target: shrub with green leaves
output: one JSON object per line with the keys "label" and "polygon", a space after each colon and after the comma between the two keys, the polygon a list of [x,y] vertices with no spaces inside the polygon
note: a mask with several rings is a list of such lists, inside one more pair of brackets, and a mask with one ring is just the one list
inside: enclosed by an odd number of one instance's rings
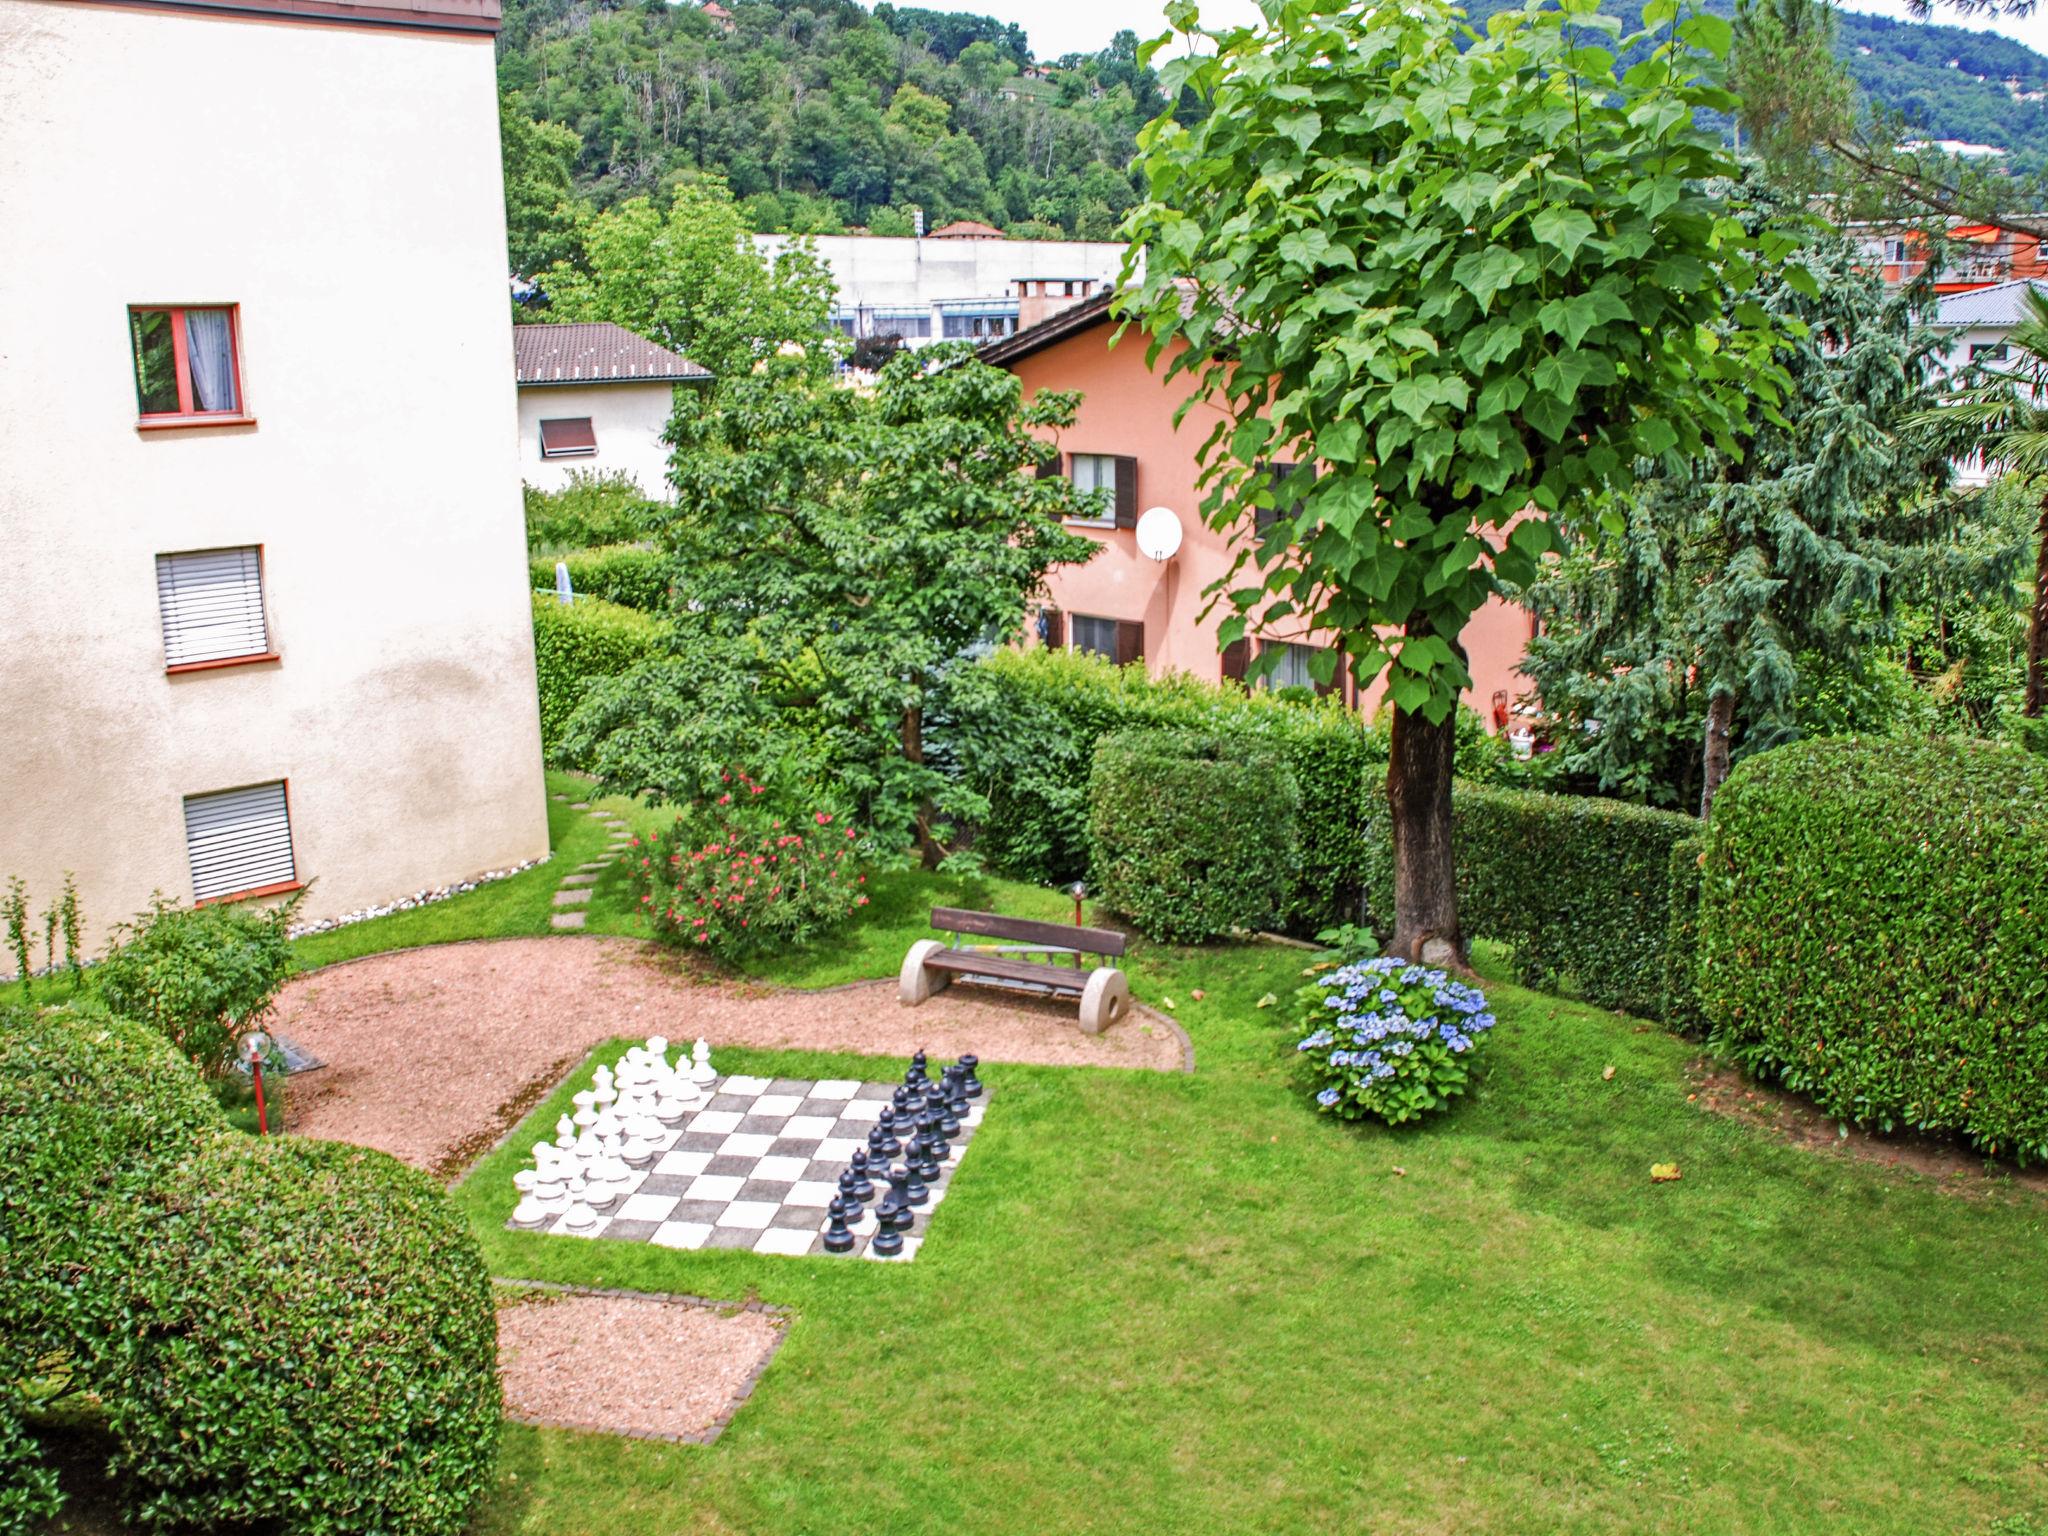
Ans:
{"label": "shrub with green leaves", "polygon": [[1801,743],[1748,759],[1735,770],[1716,801],[1703,872],[1699,923],[1698,994],[1718,1051],[1808,1097],[1829,1115],[1862,1125],[1960,1134],[1988,1153],[2030,1163],[2048,1160],[2048,763],[2009,745],[1969,741],[1842,738]]}
{"label": "shrub with green leaves", "polygon": [[133,1480],[136,1521],[153,1529],[255,1524],[294,1536],[458,1533],[492,1475],[501,1422],[493,1299],[477,1243],[434,1181],[383,1153],[330,1142],[213,1138],[165,1174],[134,1218],[147,1237],[131,1254],[118,1284],[125,1313],[108,1344],[112,1371],[102,1387],[118,1470]]}
{"label": "shrub with green leaves", "polygon": [[127,1215],[164,1166],[211,1138],[228,1134],[228,1123],[195,1069],[154,1029],[103,1015],[97,1008],[36,1009],[0,1006],[0,1534],[30,1530],[57,1507],[57,1484],[20,1422],[31,1403],[99,1382],[93,1350],[108,1338],[120,1311],[109,1291],[133,1235]]}
{"label": "shrub with green leaves", "polygon": [[[1663,1009],[1672,845],[1700,829],[1694,818],[1614,800],[1477,786],[1460,781],[1455,788],[1453,808],[1460,919],[1467,936],[1501,941],[1512,948],[1518,981],[1553,990],[1563,984],[1597,1005],[1656,1019]],[[1368,904],[1379,929],[1392,928],[1393,858],[1382,789],[1375,788],[1368,846]]]}
{"label": "shrub with green leaves", "polygon": [[1375,1118],[1396,1126],[1442,1109],[1469,1087],[1471,1052],[1496,1022],[1481,991],[1438,970],[1386,957],[1356,961],[1323,973],[1296,993],[1297,1052],[1304,1065],[1319,1111],[1349,1120]]}
{"label": "shrub with green leaves", "polygon": [[228,1068],[238,1033],[261,1025],[294,965],[288,932],[301,900],[296,897],[264,908],[242,901],[181,908],[156,897],[146,912],[115,930],[115,942],[106,958],[89,973],[94,991],[112,1013],[153,1026],[211,1077]]}
{"label": "shrub with green leaves", "polygon": [[1686,1036],[1705,1036],[1708,1024],[1699,1008],[1696,974],[1700,896],[1706,839],[1703,832],[1674,841],[1671,848],[1664,961],[1663,1006],[1657,1016],[1669,1028]]}
{"label": "shrub with green leaves", "polygon": [[642,612],[594,599],[580,598],[570,605],[560,604],[552,595],[536,592],[533,599],[533,626],[543,748],[551,757],[557,750],[565,725],[595,684],[622,675],[655,650],[663,634],[660,623]]}
{"label": "shrub with green leaves", "polygon": [[1132,730],[1109,735],[1097,746],[1090,784],[1091,887],[1104,908],[1128,916],[1146,935],[1174,943],[1201,943],[1239,928],[1258,929],[1274,921],[1297,859],[1296,822],[1299,794],[1292,774],[1273,748],[1207,733]]}
{"label": "shrub with green leaves", "polygon": [[588,597],[650,613],[661,613],[668,604],[670,584],[666,556],[661,550],[633,544],[617,544],[568,552],[561,555],[537,555],[530,560],[530,574],[534,590],[553,594],[556,588],[558,563],[567,566],[572,591],[579,600]]}
{"label": "shrub with green leaves", "polygon": [[573,470],[563,486],[551,492],[528,485],[524,488],[525,520],[529,552],[585,548],[635,542],[649,535],[662,506],[648,497],[631,477],[621,472],[602,473]]}

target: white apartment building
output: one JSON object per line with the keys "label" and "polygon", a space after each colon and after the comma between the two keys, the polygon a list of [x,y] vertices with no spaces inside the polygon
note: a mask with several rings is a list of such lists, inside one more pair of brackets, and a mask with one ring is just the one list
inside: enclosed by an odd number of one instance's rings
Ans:
{"label": "white apartment building", "polygon": [[527,484],[549,491],[560,489],[577,473],[628,476],[649,497],[665,499],[670,495],[667,476],[670,449],[663,439],[680,386],[707,386],[712,376],[699,365],[625,328],[610,323],[524,324],[514,327],[522,475]]}
{"label": "white apartment building", "polygon": [[0,408],[11,429],[0,475],[7,567],[0,650],[0,877],[23,876],[38,907],[75,871],[93,948],[158,892],[182,903],[277,895],[312,884],[305,916],[330,916],[545,854],[547,835],[522,519],[493,52],[499,0],[0,0]]}

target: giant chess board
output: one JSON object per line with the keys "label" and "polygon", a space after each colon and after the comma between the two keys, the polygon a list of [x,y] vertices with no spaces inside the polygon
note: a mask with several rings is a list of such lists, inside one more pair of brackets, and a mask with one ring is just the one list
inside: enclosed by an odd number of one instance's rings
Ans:
{"label": "giant chess board", "polygon": [[[839,1182],[898,1091],[894,1085],[844,1080],[808,1080],[732,1075],[705,1085],[710,1098],[657,1140],[651,1164],[632,1174],[623,1194],[578,1231],[558,1212],[536,1223],[507,1223],[517,1229],[649,1243],[681,1249],[724,1248],[794,1256],[823,1254],[829,1207],[840,1191]],[[914,1257],[985,1112],[986,1095],[973,1099],[934,1178],[923,1179],[928,1198],[915,1209],[896,1262]],[[872,1175],[875,1194],[848,1225],[855,1239],[850,1256],[884,1259],[869,1247],[879,1228],[875,1212],[891,1188],[878,1167]]]}

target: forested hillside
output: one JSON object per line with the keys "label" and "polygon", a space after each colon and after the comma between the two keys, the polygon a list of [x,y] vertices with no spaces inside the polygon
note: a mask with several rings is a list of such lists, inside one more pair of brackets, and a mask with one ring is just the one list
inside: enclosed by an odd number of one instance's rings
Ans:
{"label": "forested hillside", "polygon": [[878,4],[872,12],[847,0],[730,0],[730,20],[720,20],[690,0],[609,6],[585,0],[507,0],[499,72],[510,110],[575,131],[574,188],[599,206],[658,191],[671,177],[703,171],[725,176],[755,229],[822,233],[857,224],[879,233],[910,233],[909,209],[922,208],[930,225],[962,217],[1041,237],[1109,238],[1134,197],[1128,170],[1136,130],[1163,105],[1154,73],[1136,65],[1137,37],[1123,31],[1101,53],[1037,65],[1020,29],[987,18]]}

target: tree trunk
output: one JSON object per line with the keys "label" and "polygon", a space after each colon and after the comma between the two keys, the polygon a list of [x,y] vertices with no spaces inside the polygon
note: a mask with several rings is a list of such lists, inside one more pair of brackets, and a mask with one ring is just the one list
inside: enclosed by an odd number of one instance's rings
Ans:
{"label": "tree trunk", "polygon": [[2023,714],[2026,718],[2040,718],[2048,704],[2048,655],[2048,497],[2044,497],[2036,530],[2039,542],[2031,619],[2029,632]]}
{"label": "tree trunk", "polygon": [[1393,716],[1388,789],[1395,870],[1395,923],[1389,953],[1414,962],[1463,969],[1466,949],[1459,929],[1452,838],[1452,793],[1456,724],[1455,711],[1437,725],[1397,707]]}
{"label": "tree trunk", "polygon": [[1713,800],[1729,769],[1730,750],[1729,739],[1735,705],[1735,696],[1730,690],[1711,691],[1705,727],[1703,759],[1703,785],[1699,812],[1702,822],[1710,819]]}
{"label": "tree trunk", "polygon": [[[923,867],[928,870],[935,870],[946,853],[930,830],[936,809],[928,796],[920,801],[914,822],[915,840]],[[905,710],[901,732],[903,756],[908,763],[921,767],[924,761],[921,705],[913,704]]]}

